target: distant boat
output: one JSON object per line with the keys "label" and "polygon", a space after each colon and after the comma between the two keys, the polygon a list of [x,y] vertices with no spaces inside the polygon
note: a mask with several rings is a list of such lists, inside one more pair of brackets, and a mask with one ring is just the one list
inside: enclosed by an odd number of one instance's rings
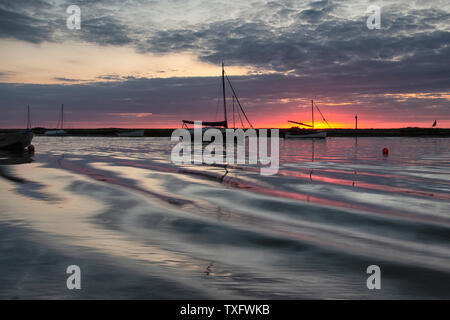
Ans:
{"label": "distant boat", "polygon": [[[60,121],[58,125],[58,129],[56,130],[49,130],[45,132],[45,135],[48,136],[66,136],[67,134],[67,133],[64,129],[63,131],[64,125],[64,106],[62,103],[61,108]],[[59,127],[60,125],[60,129]]]}
{"label": "distant boat", "polygon": [[[224,64],[222,61],[222,81],[221,85],[222,89],[224,120],[211,122],[212,121],[201,122],[204,127],[216,128],[222,130],[229,128],[227,116],[226,86],[225,79],[230,86],[233,96],[233,127],[236,127],[234,119],[235,113],[235,106],[234,101],[236,101],[238,105],[239,109],[236,107],[242,127],[244,127],[244,124],[241,115],[238,110],[240,110],[246,121],[251,128],[253,127],[246,114],[238,98],[229,78],[225,74]],[[190,132],[193,133],[194,129],[188,128],[187,124],[194,124],[196,121],[188,120],[183,120],[182,123],[183,127],[189,129]],[[207,128],[202,128],[203,133]]]}
{"label": "distant boat", "polygon": [[134,131],[118,133],[117,135],[120,137],[144,137],[145,133],[145,130],[138,130]]}
{"label": "distant boat", "polygon": [[311,128],[312,129],[301,129],[297,127],[293,128],[292,128],[285,134],[285,138],[291,139],[316,138],[324,139],[327,135],[326,131],[319,130],[315,130],[314,127],[314,106],[316,107],[322,116],[322,118],[326,121],[321,112],[319,108],[315,104],[313,100],[311,100],[312,123],[311,125],[305,124],[301,122],[294,121],[290,121],[290,119],[288,122],[292,123]]}
{"label": "distant boat", "polygon": [[23,131],[19,132],[0,134],[0,149],[8,150],[19,151],[23,150],[31,145],[31,142],[34,136],[31,130],[30,112],[30,108],[28,104],[28,112],[27,129]]}
{"label": "distant boat", "polygon": [[432,127],[436,127],[437,123],[437,121],[436,119],[432,125]]}

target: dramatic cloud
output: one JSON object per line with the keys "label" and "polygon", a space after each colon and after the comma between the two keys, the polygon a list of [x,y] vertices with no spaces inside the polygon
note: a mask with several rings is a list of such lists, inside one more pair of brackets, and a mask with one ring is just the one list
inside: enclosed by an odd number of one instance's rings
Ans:
{"label": "dramatic cloud", "polygon": [[126,28],[120,24],[117,20],[112,17],[106,17],[96,18],[83,21],[83,27],[81,30],[82,35],[81,38],[86,41],[96,43],[102,45],[125,45],[131,43],[132,39],[128,37]]}
{"label": "dramatic cloud", "polygon": [[6,10],[0,8],[0,38],[11,38],[35,43],[39,43],[45,41],[50,41],[53,31],[50,23],[47,21],[23,14]]}
{"label": "dramatic cloud", "polygon": [[[367,29],[364,19],[353,20],[346,17],[336,17],[333,10],[338,7],[327,0],[313,4],[314,9],[306,9],[296,13],[288,12],[289,25],[275,27],[263,21],[250,22],[240,19],[197,25],[187,29],[178,29],[158,32],[148,40],[147,50],[162,53],[191,50],[198,53],[200,60],[216,63],[222,59],[232,64],[251,65],[258,68],[312,78],[327,77],[353,77],[355,83],[368,80],[374,86],[372,79],[376,78],[379,84],[390,79],[395,79],[397,88],[401,83],[406,88],[411,86],[410,79],[415,78],[414,85],[434,89],[438,81],[443,86],[448,88],[450,65],[448,61],[450,50],[449,13],[440,9],[427,9],[402,12],[396,7],[383,11],[383,29],[374,31]],[[275,16],[286,15],[286,8],[280,8],[274,12]]]}
{"label": "dramatic cloud", "polygon": [[[130,47],[140,55],[153,54],[161,56],[189,54],[200,61],[217,65],[223,60],[229,65],[240,66],[249,70],[248,75],[235,79],[239,93],[256,119],[262,114],[293,113],[311,98],[321,100],[330,111],[343,113],[347,116],[356,111],[373,115],[388,112],[399,121],[412,122],[408,117],[416,117],[416,121],[428,121],[435,116],[450,122],[449,98],[450,86],[450,3],[446,1],[326,1],[285,0],[275,1],[256,0],[251,2],[211,0],[125,1],[21,1],[0,2],[0,38],[13,39],[34,43],[68,43],[93,44],[103,47]],[[89,79],[83,79],[76,76],[54,76],[54,80],[66,85],[49,86],[4,84],[0,88],[3,98],[0,108],[22,105],[31,101],[43,109],[42,114],[63,100],[76,106],[92,119],[103,112],[131,115],[153,113],[144,120],[172,123],[182,116],[197,116],[215,104],[217,78],[192,78],[146,79],[130,73],[128,77],[111,72]],[[82,11],[82,29],[76,32],[65,29],[66,9],[69,4],[78,4]],[[371,3],[381,7],[381,30],[369,30],[366,25],[366,9]],[[0,79],[10,79],[8,69],[4,66],[0,71]],[[16,120],[18,115],[8,108],[7,114]],[[158,118],[162,109],[168,119]],[[163,69],[157,73],[162,75],[168,71]],[[125,66],[129,61],[117,61]]]}

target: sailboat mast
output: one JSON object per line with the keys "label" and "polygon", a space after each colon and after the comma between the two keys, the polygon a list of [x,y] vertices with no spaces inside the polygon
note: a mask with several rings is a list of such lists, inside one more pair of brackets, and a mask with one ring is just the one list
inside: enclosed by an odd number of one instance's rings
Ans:
{"label": "sailboat mast", "polygon": [[312,108],[312,129],[314,129],[314,104],[313,100],[311,100]]}
{"label": "sailboat mast", "polygon": [[27,112],[27,129],[31,129],[31,125],[30,112],[30,106],[28,103]]}
{"label": "sailboat mast", "polygon": [[65,128],[64,127],[64,106],[62,103],[61,108],[61,129]]}
{"label": "sailboat mast", "polygon": [[225,128],[228,128],[227,118],[226,101],[225,81],[225,73],[224,68],[224,64],[222,61],[222,80],[223,98],[224,112],[225,124]]}
{"label": "sailboat mast", "polygon": [[235,98],[233,94],[232,99],[233,97],[233,105],[232,103],[233,110],[232,108],[233,112],[233,129],[236,129],[235,122]]}

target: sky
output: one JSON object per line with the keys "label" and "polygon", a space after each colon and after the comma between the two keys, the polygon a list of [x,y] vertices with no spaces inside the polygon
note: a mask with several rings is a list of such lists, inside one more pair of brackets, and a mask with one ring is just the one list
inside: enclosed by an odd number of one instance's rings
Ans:
{"label": "sky", "polygon": [[[235,0],[78,0],[0,0],[0,128],[20,128],[26,126],[26,106],[31,105],[32,125],[49,128],[57,125],[61,103],[65,106],[66,128],[122,127],[127,128],[179,128],[183,119],[210,121],[223,120],[223,109],[220,104],[221,66],[222,60],[239,99],[254,127],[290,127],[289,120],[311,123],[311,100],[315,101],[332,128],[353,128],[356,114],[359,128],[430,127],[436,119],[439,127],[450,128],[450,0],[371,1]],[[81,11],[80,30],[69,29],[66,22],[70,15],[66,11],[70,5],[78,5]],[[373,12],[367,12],[371,4],[380,7],[380,29],[369,29],[366,22]],[[231,91],[227,88],[228,118],[232,122]],[[315,124],[319,127],[327,127],[316,111]]]}

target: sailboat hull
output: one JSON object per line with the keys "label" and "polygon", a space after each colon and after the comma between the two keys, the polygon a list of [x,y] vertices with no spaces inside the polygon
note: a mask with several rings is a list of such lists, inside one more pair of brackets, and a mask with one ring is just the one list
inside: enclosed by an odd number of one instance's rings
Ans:
{"label": "sailboat hull", "polygon": [[26,132],[20,132],[14,133],[0,134],[0,149],[9,150],[22,150],[26,148],[30,145],[33,138],[33,134],[30,130]]}
{"label": "sailboat hull", "polygon": [[327,135],[325,131],[321,131],[319,132],[312,133],[306,134],[298,134],[286,133],[285,138],[290,139],[309,139],[313,138],[322,139],[326,138]]}

